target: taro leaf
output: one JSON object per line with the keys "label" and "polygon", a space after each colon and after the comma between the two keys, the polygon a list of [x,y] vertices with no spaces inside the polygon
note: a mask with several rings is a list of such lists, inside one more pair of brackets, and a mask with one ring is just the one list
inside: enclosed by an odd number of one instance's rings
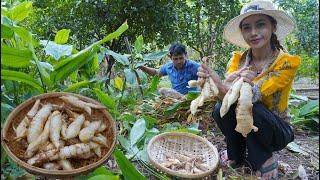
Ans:
{"label": "taro leaf", "polygon": [[133,70],[127,68],[125,69],[124,69],[126,80],[129,84],[133,85],[137,83],[136,76]]}
{"label": "taro leaf", "polygon": [[135,156],[136,156],[136,155],[139,151],[139,150],[136,145],[132,146],[130,144],[129,140],[128,140],[124,137],[120,135],[118,135],[117,138],[120,144],[126,151],[127,152],[126,155],[127,158],[130,159]]}
{"label": "taro leaf", "polygon": [[123,65],[129,65],[129,63],[128,56],[117,53],[111,50],[105,49],[105,53],[112,56],[115,60]]}
{"label": "taro leaf", "polygon": [[116,104],[113,98],[112,98],[108,95],[100,90],[96,88],[93,89],[93,90],[98,98],[104,105],[110,109],[115,109],[116,105]]}
{"label": "taro leaf", "polygon": [[26,67],[32,65],[31,61],[32,57],[32,51],[31,51],[28,49],[23,49],[15,48],[4,45],[2,45],[1,48],[1,64],[7,66],[19,68],[20,67]]}
{"label": "taro leaf", "polygon": [[142,51],[143,47],[143,37],[144,36],[140,35],[136,38],[136,40],[134,44],[134,48],[137,53],[140,53]]}
{"label": "taro leaf", "polygon": [[90,81],[86,80],[82,81],[72,84],[67,88],[62,91],[67,92],[73,92],[82,87],[84,87],[88,85],[89,83],[90,85]]}
{"label": "taro leaf", "polygon": [[306,156],[308,155],[308,153],[302,150],[299,145],[294,142],[292,142],[288,144],[287,147],[290,151],[297,152],[302,154]]}
{"label": "taro leaf", "polygon": [[62,29],[57,32],[55,37],[54,42],[58,44],[63,44],[67,43],[69,37],[70,29]]}
{"label": "taro leaf", "polygon": [[135,145],[144,134],[146,129],[146,121],[142,118],[140,119],[138,119],[134,124],[130,132],[129,139],[130,137],[130,142],[131,146]]}
{"label": "taro leaf", "polygon": [[168,54],[168,50],[163,50],[163,51],[152,53],[147,54],[143,56],[143,59],[146,60],[156,60],[160,59],[164,57]]}
{"label": "taro leaf", "polygon": [[126,180],[137,180],[135,179],[143,180],[147,180],[134,166],[123,154],[120,150],[116,148],[113,153],[113,155],[115,158],[117,163],[121,170],[122,174]]}
{"label": "taro leaf", "polygon": [[138,152],[136,157],[143,161],[148,162],[148,157],[146,147],[148,146],[144,146],[144,148],[140,151]]}
{"label": "taro leaf", "polygon": [[58,60],[63,56],[68,56],[72,54],[72,50],[73,46],[71,45],[64,45],[58,44],[52,41],[46,42],[48,41],[43,40],[39,42],[45,47],[45,49],[46,55],[50,55],[52,57],[56,60]]}
{"label": "taro leaf", "polygon": [[[319,101],[317,100],[312,100],[310,101],[302,107],[301,107],[299,115],[302,116],[304,116],[308,114],[313,112],[314,111],[319,111]],[[318,107],[316,110],[317,105]]]}
{"label": "taro leaf", "polygon": [[134,68],[139,68],[137,67],[143,66],[148,63],[146,62],[139,62],[135,64]]}
{"label": "taro leaf", "polygon": [[13,20],[19,22],[17,21],[21,21],[26,18],[31,11],[32,9],[32,2],[30,1],[26,1],[24,2],[23,2],[19,4],[10,10],[9,11],[9,15],[8,13],[9,18]]}
{"label": "taro leaf", "polygon": [[44,91],[40,84],[34,78],[27,74],[22,72],[7,70],[1,70],[1,79],[6,80],[12,80],[20,82],[23,82],[35,88],[41,93],[45,92]]}

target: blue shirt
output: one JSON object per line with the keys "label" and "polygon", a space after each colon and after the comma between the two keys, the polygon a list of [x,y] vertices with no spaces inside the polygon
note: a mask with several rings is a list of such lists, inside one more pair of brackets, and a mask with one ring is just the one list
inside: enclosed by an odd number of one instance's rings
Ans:
{"label": "blue shirt", "polygon": [[168,75],[172,85],[172,88],[182,94],[187,94],[189,90],[190,91],[194,91],[198,88],[195,87],[191,88],[187,88],[189,79],[190,80],[197,80],[198,76],[197,77],[197,72],[200,65],[200,64],[194,61],[190,60],[186,60],[182,69],[179,70],[175,68],[174,64],[171,62],[164,65],[160,68],[160,72],[162,76]]}

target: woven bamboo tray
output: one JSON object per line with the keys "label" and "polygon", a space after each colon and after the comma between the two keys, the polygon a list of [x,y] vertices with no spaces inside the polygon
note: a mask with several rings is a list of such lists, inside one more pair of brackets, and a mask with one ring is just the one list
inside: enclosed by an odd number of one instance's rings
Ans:
{"label": "woven bamboo tray", "polygon": [[[147,147],[147,151],[148,157],[151,163],[152,164],[161,171],[173,176],[184,178],[203,178],[209,175],[217,168],[219,160],[219,155],[216,147],[206,139],[196,135],[190,133],[180,132],[166,132],[168,133],[163,133],[156,136],[151,139]],[[206,165],[210,167],[207,171],[200,173],[193,174],[189,173],[183,173],[176,171],[172,170],[161,165],[165,158],[165,153],[178,154],[187,154],[195,156],[202,156],[204,160]]]}
{"label": "woven bamboo tray", "polygon": [[13,141],[15,134],[13,127],[17,126],[25,116],[31,108],[37,99],[41,99],[41,103],[49,103],[61,105],[63,102],[58,97],[65,95],[72,95],[77,97],[81,100],[92,103],[96,104],[101,105],[100,103],[90,98],[82,96],[77,94],[60,92],[53,93],[48,93],[33,97],[24,102],[18,106],[11,112],[7,118],[3,129],[1,133],[1,142],[4,149],[7,153],[19,166],[23,168],[27,171],[32,174],[46,177],[51,178],[69,178],[78,175],[82,174],[86,174],[95,168],[101,165],[108,159],[115,147],[116,141],[116,125],[108,111],[105,109],[92,109],[91,119],[102,119],[107,126],[106,130],[104,130],[103,134],[107,139],[107,144],[108,146],[101,149],[102,157],[94,156],[88,159],[80,159],[82,160],[72,159],[71,161],[75,169],[69,170],[48,170],[33,166],[29,165],[23,157],[26,150],[25,146],[22,146],[23,142],[19,141]]}

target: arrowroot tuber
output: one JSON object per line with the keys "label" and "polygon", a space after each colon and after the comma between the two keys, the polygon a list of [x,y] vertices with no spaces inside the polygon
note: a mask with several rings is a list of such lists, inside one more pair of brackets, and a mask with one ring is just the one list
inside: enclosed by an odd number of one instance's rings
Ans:
{"label": "arrowroot tuber", "polygon": [[101,123],[101,119],[100,121],[95,121],[91,122],[88,126],[82,129],[79,134],[79,139],[83,142],[87,142],[94,136],[95,132],[99,129]]}
{"label": "arrowroot tuber", "polygon": [[28,113],[27,112],[27,117],[30,119],[32,119],[36,114],[38,110],[40,103],[40,99],[37,99],[35,103]]}
{"label": "arrowroot tuber", "polygon": [[[191,114],[194,115],[196,114],[197,108],[203,105],[205,100],[211,98],[212,98],[218,95],[219,91],[213,80],[209,77],[210,78],[198,78],[198,84],[199,85],[203,84],[204,85],[200,87],[203,89],[201,90],[201,94],[195,99],[191,102],[190,107]],[[202,81],[204,81],[204,83],[200,82],[199,83],[200,79]]]}
{"label": "arrowroot tuber", "polygon": [[58,163],[62,168],[64,170],[69,170],[74,169],[72,165],[69,160],[65,159],[62,159],[58,161]]}
{"label": "arrowroot tuber", "polygon": [[54,111],[50,116],[49,118],[50,122],[50,139],[57,149],[60,145],[59,138],[60,140],[60,133],[62,124],[62,120],[61,113],[58,111]]}
{"label": "arrowroot tuber", "polygon": [[105,136],[104,136],[100,133],[98,134],[92,138],[92,142],[93,141],[106,147],[107,147],[107,140]]}
{"label": "arrowroot tuber", "polygon": [[37,139],[29,144],[27,149],[26,152],[26,157],[28,158],[32,157],[33,154],[38,150],[40,146],[44,144],[48,141],[50,129],[50,120],[52,119],[48,119],[46,123],[43,131]]}
{"label": "arrowroot tuber", "polygon": [[235,80],[232,86],[228,91],[224,97],[222,103],[220,110],[220,117],[223,117],[229,110],[231,105],[236,102],[238,98],[240,93],[240,89],[243,83],[243,78],[239,78],[238,80]]}
{"label": "arrowroot tuber", "polygon": [[45,123],[47,119],[50,114],[52,109],[52,105],[50,104],[46,104],[39,110],[30,123],[29,128],[28,127],[27,139],[28,143],[31,143],[36,140],[41,133]]}
{"label": "arrowroot tuber", "polygon": [[82,125],[85,120],[85,118],[83,114],[79,115],[74,121],[74,122],[71,123],[66,130],[65,135],[66,135],[65,139],[70,139],[78,136],[79,133]]}
{"label": "arrowroot tuber", "polygon": [[251,132],[252,128],[255,132],[259,130],[258,129],[257,127],[253,125],[253,121],[252,108],[253,107],[252,100],[253,95],[252,92],[252,88],[250,84],[245,82],[243,82],[240,91],[240,96],[238,100],[238,104],[236,110],[236,116],[237,124],[235,130],[240,133],[245,137],[247,137],[247,134]]}
{"label": "arrowroot tuber", "polygon": [[90,146],[88,144],[80,143],[79,144],[69,145],[71,146],[66,146],[60,149],[59,156],[62,159],[66,159],[72,157],[73,157],[90,152]]}
{"label": "arrowroot tuber", "polygon": [[27,136],[27,127],[29,126],[30,122],[30,121],[26,116],[19,124],[17,127],[18,128],[14,128],[15,134],[16,132],[16,138],[15,136],[14,140],[18,140],[26,136]]}

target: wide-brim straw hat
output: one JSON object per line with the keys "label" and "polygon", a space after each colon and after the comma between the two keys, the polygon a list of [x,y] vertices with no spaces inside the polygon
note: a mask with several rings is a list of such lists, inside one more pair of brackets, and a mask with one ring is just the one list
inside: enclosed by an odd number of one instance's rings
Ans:
{"label": "wide-brim straw hat", "polygon": [[224,28],[223,36],[226,40],[235,45],[240,46],[238,47],[248,48],[249,46],[245,41],[243,38],[240,27],[239,26],[242,20],[251,15],[258,14],[263,14],[268,15],[274,18],[277,22],[276,30],[275,34],[276,34],[279,41],[283,40],[287,35],[293,31],[295,27],[295,20],[284,11],[282,10],[278,10],[271,1],[261,0],[257,0],[249,3],[244,6],[241,10],[240,15],[230,20]]}

